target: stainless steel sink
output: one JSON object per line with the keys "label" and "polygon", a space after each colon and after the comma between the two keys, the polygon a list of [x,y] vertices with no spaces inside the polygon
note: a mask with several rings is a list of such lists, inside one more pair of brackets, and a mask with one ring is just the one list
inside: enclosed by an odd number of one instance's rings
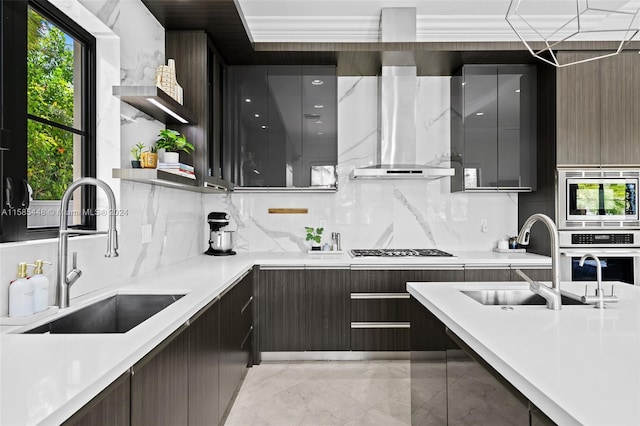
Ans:
{"label": "stainless steel sink", "polygon": [[[526,289],[486,289],[482,290],[461,290],[462,293],[484,305],[546,305],[546,300],[542,297]],[[582,302],[562,295],[561,301],[563,305],[585,305]]]}
{"label": "stainless steel sink", "polygon": [[93,334],[114,333],[125,333],[143,322],[185,295],[129,294],[119,294],[103,300],[96,302],[70,314],[25,332],[27,334],[41,334],[46,333],[61,334],[89,333]]}

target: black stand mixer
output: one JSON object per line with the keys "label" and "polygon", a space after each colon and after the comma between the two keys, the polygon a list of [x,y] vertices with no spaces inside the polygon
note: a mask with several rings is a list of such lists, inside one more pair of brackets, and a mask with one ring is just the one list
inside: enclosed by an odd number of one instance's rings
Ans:
{"label": "black stand mixer", "polygon": [[234,255],[237,253],[232,250],[234,245],[235,235],[235,231],[222,231],[221,229],[229,224],[229,215],[224,212],[210,212],[207,219],[210,229],[209,249],[204,254],[216,256],[227,256]]}

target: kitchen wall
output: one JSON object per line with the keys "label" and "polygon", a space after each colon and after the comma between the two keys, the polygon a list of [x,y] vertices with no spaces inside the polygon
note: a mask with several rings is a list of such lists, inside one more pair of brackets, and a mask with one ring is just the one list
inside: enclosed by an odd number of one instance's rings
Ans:
{"label": "kitchen wall", "polygon": [[[453,251],[464,249],[490,250],[504,235],[515,235],[517,231],[517,194],[480,194],[450,193],[449,178],[432,181],[413,181],[349,180],[349,174],[354,167],[375,164],[378,133],[377,117],[378,83],[376,77],[339,77],[338,82],[339,101],[338,116],[338,191],[334,193],[229,194],[204,196],[204,214],[213,211],[227,211],[232,215],[232,221],[228,229],[238,231],[237,249],[243,251],[303,251],[308,249],[304,231],[305,226],[325,226],[327,242],[332,231],[342,232],[343,248],[437,248]],[[418,161],[437,165],[448,166],[450,144],[449,95],[450,77],[419,77],[418,82],[417,153]],[[268,214],[268,207],[304,207],[309,209],[308,215]],[[481,219],[488,221],[487,233],[481,231]]]}
{"label": "kitchen wall", "polygon": [[[72,238],[69,244],[69,251],[78,251],[78,263],[84,274],[71,289],[72,298],[86,294],[159,267],[181,261],[200,253],[203,248],[204,223],[202,219],[202,200],[199,194],[111,179],[111,168],[130,167],[129,148],[138,142],[150,144],[163,124],[146,116],[112,96],[111,87],[115,85],[153,85],[156,67],[164,62],[164,30],[139,0],[49,0],[94,35],[97,41],[97,92],[98,102],[97,125],[97,176],[108,182],[116,194],[121,215],[118,219],[120,258],[105,259],[106,241],[104,236]],[[32,262],[37,259],[45,259],[55,263],[57,256],[57,239],[0,244],[0,317],[8,313],[8,284],[15,276],[18,261]],[[152,243],[141,243],[141,228],[144,223],[152,225]],[[55,265],[46,271],[51,283],[50,302],[54,302]],[[98,191],[98,208],[107,208],[105,197]],[[99,218],[99,229],[105,229],[105,218]]]}

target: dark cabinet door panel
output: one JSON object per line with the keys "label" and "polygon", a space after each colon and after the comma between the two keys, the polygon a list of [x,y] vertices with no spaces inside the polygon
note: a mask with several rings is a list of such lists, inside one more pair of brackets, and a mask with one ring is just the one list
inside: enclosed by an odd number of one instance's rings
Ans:
{"label": "dark cabinet door panel", "polygon": [[305,292],[305,272],[303,268],[298,270],[260,270],[260,351],[303,351],[307,348],[305,344],[307,331],[305,308],[306,303]]}
{"label": "dark cabinet door panel", "polygon": [[503,268],[501,269],[465,269],[465,281],[510,281],[510,268]]}
{"label": "dark cabinet door panel", "polygon": [[219,354],[220,302],[215,302],[203,313],[191,322],[189,329],[189,425],[198,425],[213,424],[219,417],[218,385],[219,377]]}
{"label": "dark cabinet door panel", "polygon": [[308,269],[306,273],[306,350],[320,350],[329,351],[350,349],[350,270]]}
{"label": "dark cabinet door panel", "polygon": [[410,328],[357,328],[351,330],[351,349],[354,351],[408,351],[410,348]]}
{"label": "dark cabinet door panel", "polygon": [[[556,94],[557,110],[557,165],[572,165],[601,164],[601,147],[600,143],[601,127],[601,81],[599,60],[557,69],[557,90]],[[561,52],[562,61],[579,60],[589,57],[588,53],[576,52]]]}
{"label": "dark cabinet door panel", "polygon": [[380,321],[410,321],[409,298],[384,298],[385,294],[375,295],[381,299],[351,299],[351,321],[359,322]]}
{"label": "dark cabinet door panel", "polygon": [[171,426],[188,424],[188,333],[181,329],[148,355],[141,361],[133,367],[133,374],[131,380],[131,424],[135,426],[140,425],[164,425]]}
{"label": "dark cabinet door panel", "polygon": [[398,293],[406,292],[406,282],[414,280],[416,277],[415,271],[407,270],[355,270],[351,272],[351,293],[391,292]]}
{"label": "dark cabinet door panel", "polygon": [[423,282],[459,282],[464,281],[464,271],[461,267],[460,269],[456,269],[426,270],[420,270],[414,271],[415,275],[412,281]]}
{"label": "dark cabinet door panel", "polygon": [[130,419],[130,374],[128,371],[115,381],[63,424],[67,426],[128,426]]}
{"label": "dark cabinet door panel", "polygon": [[547,281],[552,281],[552,271],[550,268],[546,269],[521,268],[520,268],[511,268],[511,274],[510,281],[523,281],[523,279],[516,273],[516,269],[519,269],[532,279],[534,280]]}

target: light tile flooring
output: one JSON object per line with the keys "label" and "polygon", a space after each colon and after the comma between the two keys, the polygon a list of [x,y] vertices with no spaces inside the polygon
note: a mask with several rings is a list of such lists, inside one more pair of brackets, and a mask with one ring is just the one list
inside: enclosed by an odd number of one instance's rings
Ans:
{"label": "light tile flooring", "polygon": [[409,361],[309,361],[304,362],[265,362],[248,370],[247,375],[225,424],[230,426],[263,425],[317,425],[411,425]]}

